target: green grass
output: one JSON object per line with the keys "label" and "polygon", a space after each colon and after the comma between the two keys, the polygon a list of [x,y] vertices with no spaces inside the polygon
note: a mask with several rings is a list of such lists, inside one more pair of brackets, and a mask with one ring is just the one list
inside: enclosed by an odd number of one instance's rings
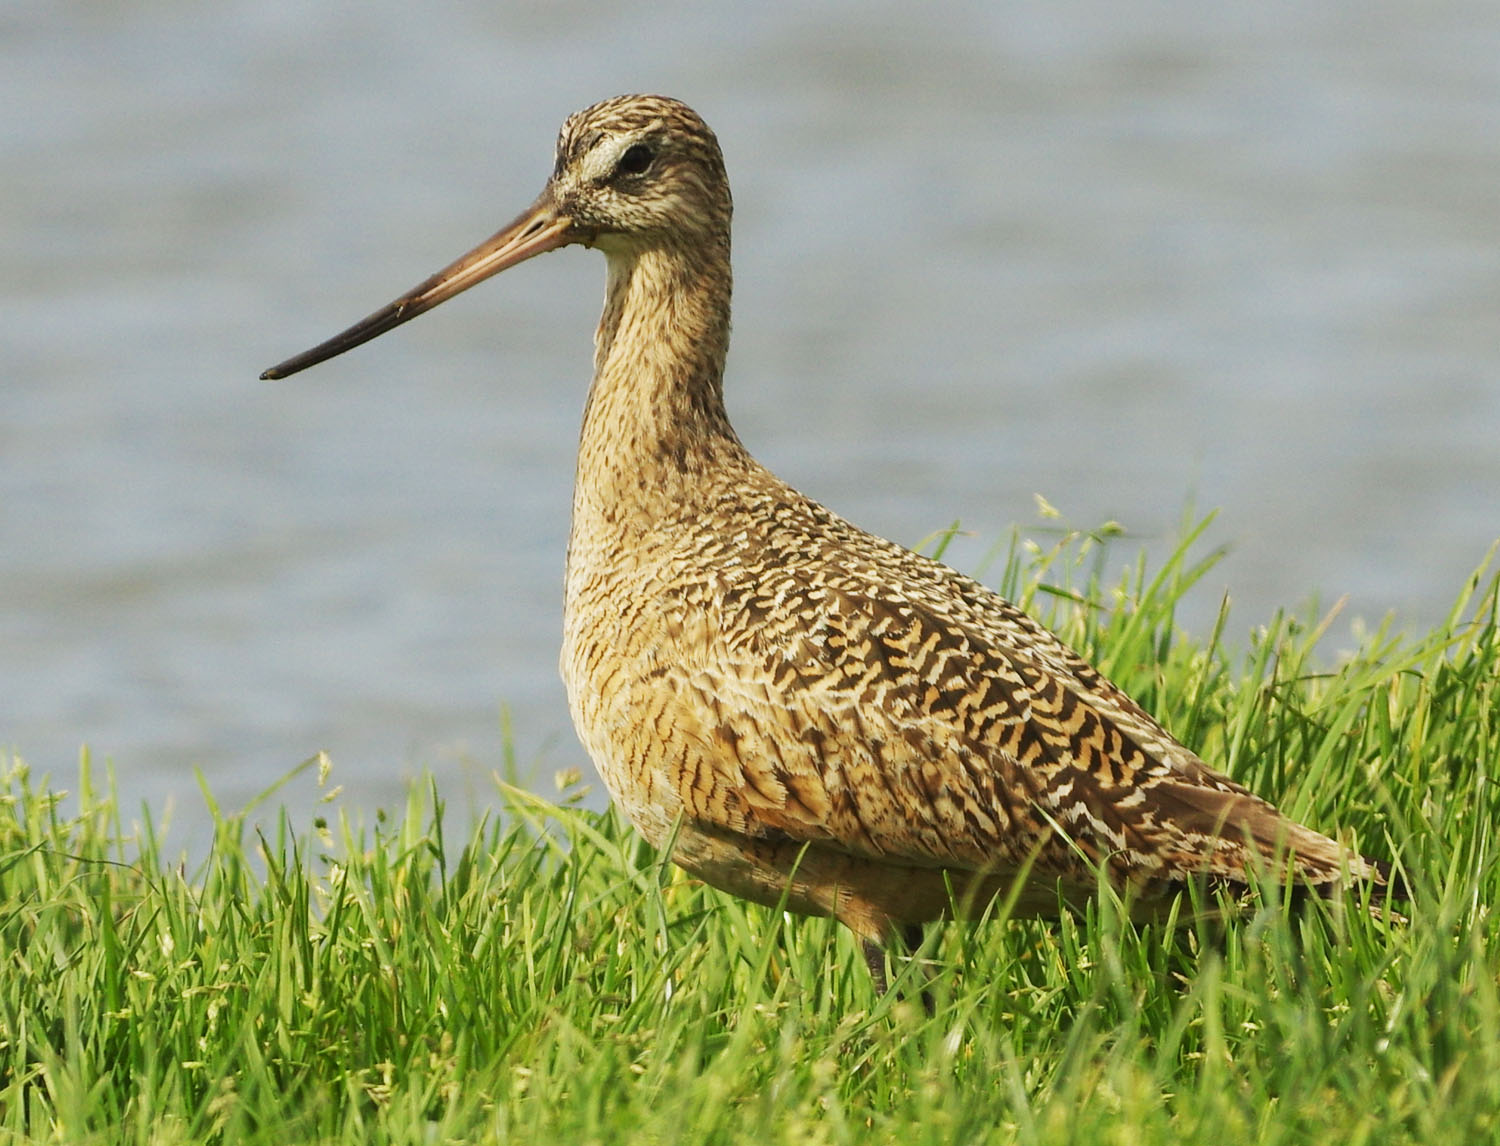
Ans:
{"label": "green grass", "polygon": [[993,580],[1041,614],[1203,754],[1296,816],[1399,864],[1415,894],[1404,923],[1349,903],[1290,909],[1273,895],[1225,928],[1195,921],[1189,910],[1144,927],[1125,922],[1107,892],[1084,917],[1051,924],[999,920],[932,930],[922,954],[934,976],[935,1015],[899,994],[875,998],[853,942],[837,926],[740,904],[666,869],[615,816],[584,811],[571,788],[557,805],[497,781],[494,812],[461,825],[428,783],[413,786],[406,808],[359,828],[330,800],[314,808],[220,813],[210,855],[191,865],[165,853],[152,828],[129,829],[84,762],[70,796],[13,763],[0,789],[0,1142],[223,1143],[661,1142],[842,1143],[1470,1143],[1500,1140],[1500,959],[1495,943],[1500,869],[1494,859],[1500,658],[1495,582],[1474,576],[1445,625],[1417,640],[1380,628],[1357,632],[1347,653],[1313,651],[1326,625],[1317,617],[1278,616],[1243,640],[1221,616],[1205,641],[1176,631],[1174,607],[1212,561],[1191,557],[1196,529],[1158,573],[1140,564],[1106,585],[1101,538],[1062,534],[1052,550],[1016,543],[998,553]]}

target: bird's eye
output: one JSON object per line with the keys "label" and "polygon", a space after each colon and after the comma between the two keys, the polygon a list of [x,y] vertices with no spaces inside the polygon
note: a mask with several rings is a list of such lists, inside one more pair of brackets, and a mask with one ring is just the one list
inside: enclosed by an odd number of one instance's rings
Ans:
{"label": "bird's eye", "polygon": [[654,152],[650,146],[642,143],[638,143],[626,149],[619,161],[616,169],[618,174],[638,175],[644,173],[650,166],[654,158]]}

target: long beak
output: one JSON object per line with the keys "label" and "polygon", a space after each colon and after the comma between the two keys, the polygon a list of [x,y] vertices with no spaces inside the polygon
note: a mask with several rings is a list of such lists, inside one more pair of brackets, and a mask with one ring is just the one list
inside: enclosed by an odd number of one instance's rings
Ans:
{"label": "long beak", "polygon": [[547,191],[530,208],[498,233],[398,299],[334,337],[263,372],[261,379],[282,379],[360,345],[421,314],[487,278],[536,255],[582,239],[570,217],[560,212]]}

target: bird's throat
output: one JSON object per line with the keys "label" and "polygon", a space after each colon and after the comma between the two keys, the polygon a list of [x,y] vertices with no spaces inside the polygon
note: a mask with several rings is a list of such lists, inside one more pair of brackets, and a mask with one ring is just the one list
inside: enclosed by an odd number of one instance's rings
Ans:
{"label": "bird's throat", "polygon": [[723,401],[723,373],[728,344],[731,281],[726,244],[722,257],[670,248],[610,254],[608,292],[596,338],[595,375],[585,410],[575,491],[575,530],[578,515],[641,516],[641,500],[691,497],[691,487],[704,475],[745,454],[728,420]]}

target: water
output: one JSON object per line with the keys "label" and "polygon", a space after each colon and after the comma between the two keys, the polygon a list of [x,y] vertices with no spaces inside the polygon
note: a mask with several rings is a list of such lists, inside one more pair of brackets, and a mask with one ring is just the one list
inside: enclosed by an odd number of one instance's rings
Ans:
{"label": "water", "polygon": [[1141,538],[1168,538],[1187,500],[1223,510],[1211,538],[1234,548],[1194,597],[1201,624],[1229,589],[1238,633],[1280,606],[1350,595],[1350,614],[1433,623],[1500,531],[1500,13],[1491,3],[1372,4],[1355,11],[1088,2],[1055,9],[973,3],[762,6],[459,3],[332,8],[286,3],[79,5],[11,0],[0,27],[0,741],[65,779],[82,742],[113,763],[124,799],[201,818],[194,769],[231,808],[319,748],[358,807],[390,803],[413,771],[430,765],[449,800],[487,802],[509,705],[519,760],[539,776],[581,762],[555,670],[572,457],[604,274],[598,255],[574,250],[529,264],[362,350],[279,385],[255,381],[260,369],[345,327],[490,233],[539,190],[562,116],[617,91],[660,90],[689,100],[720,132],[736,191],[736,327],[728,400],[743,437],[773,469],[865,526],[910,543],[959,517],[977,536],[951,552],[964,567],[1045,495],[1081,526],[1118,518]]}

